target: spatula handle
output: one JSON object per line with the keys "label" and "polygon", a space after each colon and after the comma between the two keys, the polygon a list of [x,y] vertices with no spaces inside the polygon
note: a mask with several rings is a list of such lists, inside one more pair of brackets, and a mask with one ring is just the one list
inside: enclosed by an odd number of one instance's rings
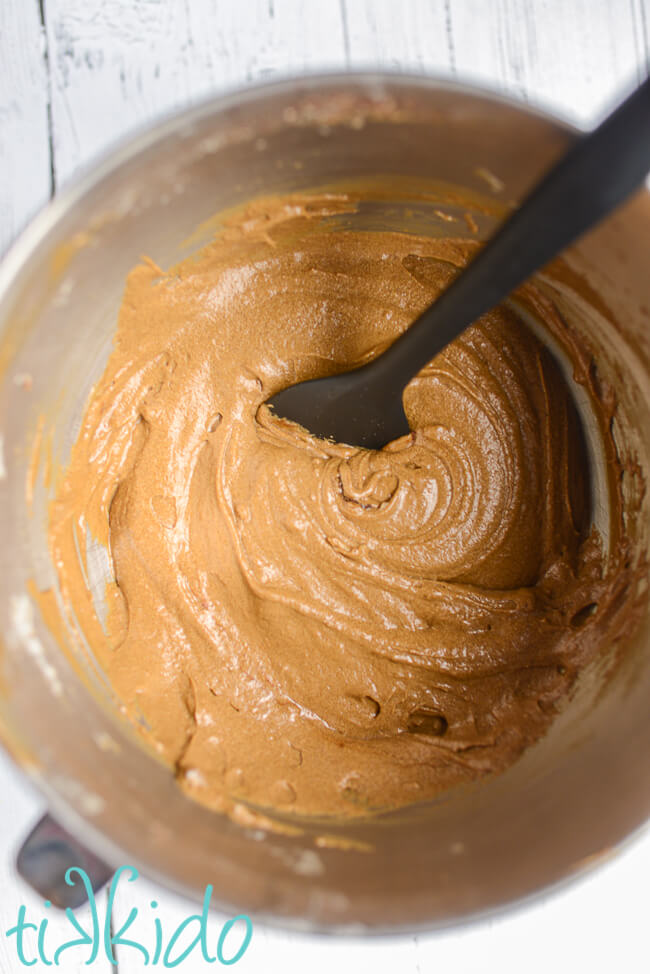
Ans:
{"label": "spatula handle", "polygon": [[369,368],[392,387],[403,386],[429,361],[476,319],[508,296],[515,288],[608,214],[640,186],[650,168],[650,82],[649,78],[593,131],[577,140],[534,189],[519,208],[505,221],[472,262],[429,309],[382,355]]}

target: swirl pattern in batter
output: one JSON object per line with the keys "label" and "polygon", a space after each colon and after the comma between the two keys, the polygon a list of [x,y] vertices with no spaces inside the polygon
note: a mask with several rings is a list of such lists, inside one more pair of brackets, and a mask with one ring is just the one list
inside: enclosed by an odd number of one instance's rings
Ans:
{"label": "swirl pattern in batter", "polygon": [[[592,605],[605,612],[607,585],[598,533],[590,527],[589,480],[580,422],[563,375],[549,352],[506,305],[485,316],[423,370],[406,388],[405,407],[413,433],[376,453],[326,442],[271,414],[263,402],[283,385],[364,362],[400,334],[467,261],[476,244],[385,232],[334,232],[319,223],[333,202],[328,196],[268,201],[228,228],[195,257],[165,273],[146,261],[129,276],[111,359],[90,400],[51,518],[50,539],[64,599],[81,622],[127,714],[172,767],[189,794],[213,808],[228,810],[236,802],[312,815],[356,815],[427,799],[456,784],[505,768],[543,733],[598,640],[589,638]],[[83,532],[108,545],[114,576],[108,618],[100,629],[77,554]]]}

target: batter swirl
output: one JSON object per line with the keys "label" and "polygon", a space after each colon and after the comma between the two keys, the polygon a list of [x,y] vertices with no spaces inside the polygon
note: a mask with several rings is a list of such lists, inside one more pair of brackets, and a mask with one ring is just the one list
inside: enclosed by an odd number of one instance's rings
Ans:
{"label": "batter swirl", "polygon": [[[180,783],[198,800],[225,811],[238,801],[303,813],[354,815],[432,797],[450,786],[505,767],[543,733],[598,640],[588,635],[609,593],[598,536],[591,528],[587,466],[579,419],[560,369],[542,343],[505,306],[485,316],[419,374],[406,389],[405,408],[413,433],[375,453],[323,441],[272,414],[263,402],[277,390],[295,381],[362,363],[399,335],[469,259],[476,245],[464,240],[434,240],[394,233],[332,232],[318,222],[333,202],[326,196],[268,201],[225,230],[195,258],[165,273],[148,262],[133,270],[128,281],[112,356],[91,400],[52,514],[50,536],[64,598],[81,622],[129,716],[175,770]],[[80,531],[108,544],[114,575],[108,618],[101,630],[77,557]]]}

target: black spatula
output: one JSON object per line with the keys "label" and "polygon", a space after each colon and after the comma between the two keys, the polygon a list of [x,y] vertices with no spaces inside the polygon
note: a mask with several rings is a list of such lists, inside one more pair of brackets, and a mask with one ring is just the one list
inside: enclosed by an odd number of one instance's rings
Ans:
{"label": "black spatula", "polygon": [[387,350],[363,367],[334,376],[306,381],[282,390],[268,401],[277,414],[296,421],[316,435],[352,445],[377,449],[410,431],[402,405],[402,391],[410,379],[480,316],[505,299],[516,287],[624,201],[643,181],[650,167],[650,78],[597,127],[594,131],[578,139],[440,297]]}

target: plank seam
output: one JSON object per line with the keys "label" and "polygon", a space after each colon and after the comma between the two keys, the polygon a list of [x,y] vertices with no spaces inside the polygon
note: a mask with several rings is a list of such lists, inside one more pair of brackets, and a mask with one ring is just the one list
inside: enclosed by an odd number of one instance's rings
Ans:
{"label": "plank seam", "polygon": [[648,29],[646,4],[645,0],[639,0],[640,17],[642,32],[641,30],[644,56],[644,68],[646,76],[650,75],[650,46]]}
{"label": "plank seam", "polygon": [[[115,974],[119,974],[120,964],[118,947],[116,944],[113,948],[113,953],[115,960],[115,964],[111,966]],[[112,944],[115,936],[115,924],[112,910],[109,923],[109,929]]]}
{"label": "plank seam", "polygon": [[455,75],[457,72],[455,46],[453,31],[451,0],[445,0],[444,8],[447,44],[449,56],[449,61],[451,73]]}
{"label": "plank seam", "polygon": [[46,82],[46,96],[47,104],[46,108],[48,137],[50,198],[54,196],[56,189],[56,178],[54,152],[53,119],[52,104],[52,85],[49,43],[46,20],[45,0],[38,0],[38,8],[41,31],[43,42],[43,60]]}
{"label": "plank seam", "polygon": [[351,54],[349,30],[347,11],[346,4],[346,0],[340,0],[340,12],[342,25],[343,43],[346,64],[349,68],[351,58]]}

